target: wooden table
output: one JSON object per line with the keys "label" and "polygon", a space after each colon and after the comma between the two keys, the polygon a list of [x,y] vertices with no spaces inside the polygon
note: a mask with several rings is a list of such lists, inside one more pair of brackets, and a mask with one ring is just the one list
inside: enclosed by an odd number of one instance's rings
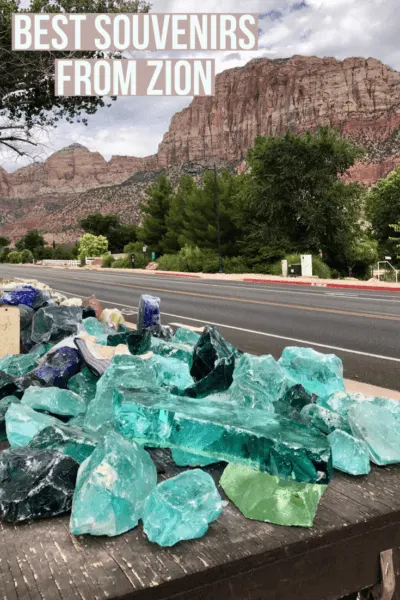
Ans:
{"label": "wooden table", "polygon": [[[337,599],[377,583],[380,576],[379,555],[382,550],[400,547],[400,465],[382,468],[374,468],[369,476],[356,478],[337,473],[321,501],[314,527],[310,529],[282,527],[248,520],[230,503],[202,539],[181,543],[170,549],[162,549],[147,541],[141,527],[116,538],[74,537],[68,531],[69,517],[48,519],[14,526],[1,524],[0,556],[1,598],[8,600],[83,600],[128,598],[144,600],[166,599],[183,600],[328,600]],[[165,470],[163,477],[172,475],[181,470],[174,465],[166,451],[157,451],[157,461],[160,471]],[[208,469],[218,479],[221,466]]]}

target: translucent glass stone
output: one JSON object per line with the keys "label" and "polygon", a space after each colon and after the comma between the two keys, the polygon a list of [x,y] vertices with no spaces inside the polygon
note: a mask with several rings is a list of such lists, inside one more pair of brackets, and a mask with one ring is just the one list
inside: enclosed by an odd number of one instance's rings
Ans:
{"label": "translucent glass stone", "polygon": [[37,367],[38,363],[36,358],[30,354],[23,354],[19,355],[8,355],[1,359],[0,360],[0,370],[10,375],[19,376],[30,372]]}
{"label": "translucent glass stone", "polygon": [[20,399],[18,397],[10,395],[12,396],[7,396],[0,400],[0,441],[4,441],[7,440],[7,437],[5,421],[5,416],[9,407],[13,403],[20,403]]}
{"label": "translucent glass stone", "polygon": [[317,352],[311,348],[291,347],[285,348],[279,361],[280,366],[287,372],[288,376],[296,382],[302,385],[308,393],[313,394],[319,397],[327,397],[336,392],[344,392],[345,388],[343,376],[343,365],[341,359],[332,354],[325,354]]}
{"label": "translucent glass stone", "polygon": [[193,453],[222,461],[251,466],[271,474],[304,482],[328,483],[331,475],[331,453],[329,444],[325,436],[303,424],[255,409],[238,408],[230,402],[216,401],[209,398],[202,403],[189,398],[173,396],[159,390],[131,390],[122,388],[114,391],[114,404],[115,426],[125,437],[150,446],[167,447]]}
{"label": "translucent glass stone", "polygon": [[155,354],[169,358],[174,358],[182,361],[186,363],[191,367],[192,361],[193,347],[189,345],[177,342],[172,341],[168,341],[158,338],[153,337],[151,341],[151,349]]}
{"label": "translucent glass stone", "polygon": [[172,457],[176,465],[184,467],[184,466],[193,467],[204,467],[219,462],[218,460],[211,458],[194,454],[177,449],[172,449]]}
{"label": "translucent glass stone", "polygon": [[351,433],[350,427],[346,418],[337,413],[316,404],[309,404],[302,409],[300,415],[309,423],[327,435],[338,429]]}
{"label": "translucent glass stone", "polygon": [[149,295],[141,295],[139,302],[137,325],[138,331],[147,330],[155,330],[159,328],[161,324],[160,305],[160,298]]}
{"label": "translucent glass stone", "polygon": [[95,317],[89,317],[84,319],[82,323],[84,327],[86,332],[90,335],[96,337],[96,343],[103,345],[107,345],[108,336],[112,336],[116,334],[116,330],[110,327],[106,324],[101,322]]}
{"label": "translucent glass stone", "polygon": [[27,445],[39,431],[51,425],[57,426],[61,422],[56,418],[36,411],[29,407],[22,404],[11,403],[6,413],[6,427],[7,439],[12,447]]}
{"label": "translucent glass stone", "polygon": [[34,315],[32,329],[32,340],[36,343],[46,343],[50,341],[56,343],[67,337],[77,333],[79,324],[82,322],[82,308],[76,307],[54,306],[47,306],[39,309]]}
{"label": "translucent glass stone", "polygon": [[86,412],[86,403],[81,397],[73,392],[55,387],[47,387],[43,388],[34,386],[30,386],[24,393],[21,403],[36,410],[49,412],[56,415],[75,417]]}
{"label": "translucent glass stone", "polygon": [[83,462],[79,469],[70,522],[70,531],[76,535],[84,534],[114,536],[121,534],[135,527],[142,516],[144,501],[156,485],[157,481],[157,473],[155,465],[146,451],[139,445],[129,442],[114,432],[109,432],[87,460]]}
{"label": "translucent glass stone", "polygon": [[354,437],[362,440],[367,444],[372,462],[378,465],[385,465],[400,462],[400,429],[399,422],[395,416],[387,409],[376,405],[371,402],[364,402],[353,406],[349,409],[348,416],[349,421]]}
{"label": "translucent glass stone", "polygon": [[223,503],[211,475],[199,469],[195,469],[180,474],[157,485],[145,501],[143,517],[143,528],[149,540],[163,547],[171,547],[181,541],[193,539],[202,537],[207,531],[210,523],[217,519],[221,515]]}
{"label": "translucent glass stone", "polygon": [[311,527],[321,498],[327,486],[323,485],[298,483],[279,479],[278,477],[269,475],[244,466],[229,464],[225,469],[220,480],[220,485],[228,497],[239,509],[246,518],[280,525],[291,526]]}
{"label": "translucent glass stone", "polygon": [[206,326],[194,349],[192,366],[190,373],[195,381],[199,381],[211,373],[214,369],[218,360],[230,358],[233,353],[231,345],[226,342],[215,326]]}
{"label": "translucent glass stone", "polygon": [[71,458],[52,450],[45,451],[28,448],[11,448],[0,453],[0,509],[2,520],[14,523],[34,518],[55,516],[70,511],[78,468],[78,464]]}
{"label": "translucent glass stone", "polygon": [[68,389],[82,397],[87,404],[92,400],[93,400],[96,394],[96,386],[98,379],[91,373],[89,369],[85,368],[79,373],[73,376],[68,382]]}
{"label": "translucent glass stone", "polygon": [[30,442],[29,447],[35,449],[49,449],[56,450],[66,455],[70,456],[79,463],[82,463],[85,459],[89,457],[101,439],[94,434],[89,434],[78,427],[74,427],[60,423],[59,425],[54,425],[48,426],[38,432]]}
{"label": "translucent glass stone", "polygon": [[176,330],[172,341],[190,345],[195,346],[200,339],[200,335],[196,332],[186,328],[181,327]]}
{"label": "translucent glass stone", "polygon": [[368,474],[370,471],[369,451],[366,443],[341,430],[336,430],[329,435],[328,439],[331,445],[332,451],[332,459],[334,468],[352,475],[359,475]]}

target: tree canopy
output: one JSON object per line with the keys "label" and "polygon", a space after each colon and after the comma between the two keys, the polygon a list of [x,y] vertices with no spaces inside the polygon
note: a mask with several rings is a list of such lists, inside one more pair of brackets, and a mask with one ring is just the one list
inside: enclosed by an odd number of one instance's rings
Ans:
{"label": "tree canopy", "polygon": [[143,219],[142,227],[139,233],[139,239],[157,253],[162,253],[164,244],[166,243],[165,238],[168,229],[166,220],[170,209],[173,191],[172,185],[169,179],[166,175],[161,175],[157,180],[146,192],[147,197],[141,204]]}
{"label": "tree canopy", "polygon": [[393,230],[391,225],[400,221],[400,167],[393,171],[385,178],[380,180],[369,192],[366,203],[366,215],[371,224],[373,232],[380,246],[382,257],[384,254],[397,255],[396,243],[393,239]]}
{"label": "tree canopy", "polygon": [[[22,12],[43,13],[111,13],[120,12],[125,13],[148,12],[150,4],[143,0],[30,0],[28,6],[20,6],[19,0],[0,0],[0,147],[8,148],[20,155],[25,154],[29,145],[36,145],[32,134],[36,127],[55,127],[62,119],[70,122],[77,120],[87,124],[87,115],[91,115],[106,105],[104,99],[99,97],[59,97],[55,95],[55,59],[60,58],[102,58],[102,52],[34,52],[12,51],[12,13]],[[112,55],[118,59],[118,54]]]}
{"label": "tree canopy", "polygon": [[45,242],[44,238],[37,229],[31,230],[26,233],[26,235],[16,242],[15,246],[17,250],[21,251],[24,250],[28,250],[33,253],[38,248],[42,248],[45,246]]}
{"label": "tree canopy", "polygon": [[87,257],[96,257],[101,256],[108,251],[108,240],[103,236],[95,236],[91,234],[87,233],[82,236],[79,243],[79,256],[81,259]]}
{"label": "tree canopy", "polygon": [[121,252],[126,245],[137,240],[137,228],[135,225],[123,224],[120,223],[120,217],[115,214],[104,215],[100,213],[94,213],[88,215],[80,221],[80,225],[83,230],[96,236],[101,235],[107,238],[111,252]]}

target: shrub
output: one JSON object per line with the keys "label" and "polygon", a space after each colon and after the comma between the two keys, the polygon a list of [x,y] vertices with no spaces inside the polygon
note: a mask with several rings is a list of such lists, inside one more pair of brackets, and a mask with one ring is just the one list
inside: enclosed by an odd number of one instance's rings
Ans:
{"label": "shrub", "polygon": [[28,263],[33,263],[34,259],[33,253],[29,250],[25,249],[20,253],[21,261],[21,262],[25,264]]}
{"label": "shrub", "polygon": [[243,257],[229,257],[223,260],[223,269],[225,273],[235,273],[240,274],[249,272],[249,267],[246,261]]}
{"label": "shrub", "polygon": [[12,264],[17,264],[22,263],[22,260],[21,253],[16,251],[13,251],[9,253],[8,258],[8,262]]}
{"label": "shrub", "polygon": [[131,268],[131,265],[130,260],[128,256],[124,257],[125,258],[115,260],[112,264],[112,268]]}
{"label": "shrub", "polygon": [[[318,277],[322,279],[327,279],[331,278],[331,272],[328,266],[323,262],[321,258],[313,256],[312,260],[313,268],[313,275]],[[282,275],[282,268],[281,261],[278,261],[272,265],[270,271],[272,275]],[[301,257],[297,254],[290,254],[284,258],[288,261],[288,265],[293,264],[297,264],[301,262]]]}
{"label": "shrub", "polygon": [[171,271],[180,271],[181,269],[179,255],[177,254],[165,254],[157,259],[157,263],[160,270]]}
{"label": "shrub", "polygon": [[104,268],[108,268],[112,267],[115,260],[114,256],[110,254],[103,256],[102,261],[101,267]]}

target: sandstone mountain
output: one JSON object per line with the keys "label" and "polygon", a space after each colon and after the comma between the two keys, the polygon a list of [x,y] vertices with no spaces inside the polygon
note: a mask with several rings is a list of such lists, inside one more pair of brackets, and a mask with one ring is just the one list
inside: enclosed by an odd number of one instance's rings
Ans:
{"label": "sandstone mountain", "polygon": [[0,167],[0,233],[16,239],[29,228],[37,227],[45,233],[47,239],[62,242],[73,241],[78,235],[77,220],[93,211],[118,212],[124,222],[137,222],[140,217],[138,206],[146,188],[160,172],[179,174],[182,165],[195,161],[216,161],[220,164],[239,166],[244,160],[247,152],[257,135],[272,135],[284,133],[288,129],[299,134],[320,125],[329,125],[338,129],[343,136],[366,148],[366,155],[348,174],[348,178],[371,185],[400,164],[400,74],[376,59],[350,58],[341,61],[329,58],[295,56],[289,59],[257,59],[249,62],[246,66],[225,71],[216,77],[216,96],[194,99],[188,108],[176,114],[155,155],[143,158],[116,155],[108,163],[99,152],[92,152],[76,143],[52,155],[44,163],[35,163],[9,174]]}

